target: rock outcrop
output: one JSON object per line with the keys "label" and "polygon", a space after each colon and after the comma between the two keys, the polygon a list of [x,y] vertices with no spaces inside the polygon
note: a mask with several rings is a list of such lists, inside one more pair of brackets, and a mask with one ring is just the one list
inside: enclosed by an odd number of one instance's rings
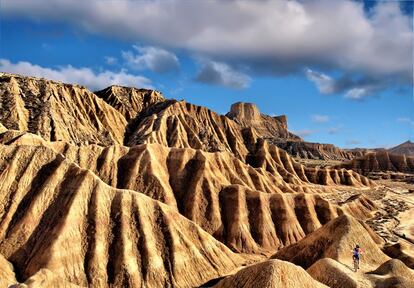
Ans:
{"label": "rock outcrop", "polygon": [[331,144],[326,144],[316,143],[301,141],[291,141],[282,139],[284,140],[275,140],[271,142],[280,148],[286,150],[291,156],[307,159],[333,160],[343,160],[352,159],[354,156],[350,153]]}
{"label": "rock outcrop", "polygon": [[165,98],[158,91],[145,89],[139,89],[135,88],[113,85],[111,86],[99,91],[96,91],[95,94],[122,114],[128,122],[132,120],[143,110],[147,108],[156,103],[165,101]]}
{"label": "rock outcrop", "polygon": [[93,143],[103,145],[122,144],[127,123],[124,117],[115,109],[84,87],[47,80],[39,78],[27,77],[12,74],[0,73],[0,121],[6,128],[30,132],[39,135],[48,141],[64,141],[76,144]]}
{"label": "rock outcrop", "polygon": [[277,260],[269,260],[264,262],[247,267],[236,273],[235,275],[229,276],[219,282],[217,285],[213,286],[215,288],[252,287],[281,288],[317,288],[328,287],[315,280],[302,268],[288,262]]}
{"label": "rock outcrop", "polygon": [[55,276],[50,279],[60,278],[70,283],[82,286],[105,287],[159,287],[163,286],[182,287],[193,287],[223,275],[241,264],[240,258],[194,223],[178,213],[173,209],[140,193],[129,190],[119,190],[105,184],[91,172],[80,168],[61,155],[48,148],[39,146],[8,146],[0,145],[0,220],[0,253],[13,264],[19,281],[23,282],[43,269],[47,269]]}
{"label": "rock outcrop", "polygon": [[385,150],[371,153],[368,153],[361,157],[353,159],[347,162],[337,166],[333,168],[340,168],[351,169],[363,175],[367,175],[373,172],[385,172],[389,171],[393,172],[414,173],[414,157],[408,157],[404,155],[398,155],[392,154]]}
{"label": "rock outcrop", "polygon": [[261,113],[255,104],[239,102],[235,103],[231,106],[230,112],[225,115],[239,124],[244,128],[253,127],[261,137],[266,138],[272,138],[295,139],[300,140],[300,137],[293,134],[288,131],[287,121],[287,117],[284,115],[272,117]]}

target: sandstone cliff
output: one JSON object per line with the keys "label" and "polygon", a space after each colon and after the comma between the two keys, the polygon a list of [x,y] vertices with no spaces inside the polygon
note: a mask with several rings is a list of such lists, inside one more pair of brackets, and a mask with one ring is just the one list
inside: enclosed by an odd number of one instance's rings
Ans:
{"label": "sandstone cliff", "polygon": [[404,155],[400,155],[392,154],[385,150],[381,150],[373,153],[368,153],[361,157],[353,159],[345,163],[335,167],[336,168],[340,168],[351,169],[355,171],[364,175],[367,175],[372,172],[384,172],[388,171],[397,172],[410,173],[414,173],[414,157],[408,157]]}
{"label": "sandstone cliff", "polygon": [[231,106],[230,112],[227,113],[226,116],[238,123],[245,128],[251,127],[255,129],[261,137],[266,138],[272,138],[295,139],[300,140],[300,138],[293,134],[288,131],[287,122],[287,117],[284,115],[272,117],[261,113],[255,104],[239,102],[235,103]]}

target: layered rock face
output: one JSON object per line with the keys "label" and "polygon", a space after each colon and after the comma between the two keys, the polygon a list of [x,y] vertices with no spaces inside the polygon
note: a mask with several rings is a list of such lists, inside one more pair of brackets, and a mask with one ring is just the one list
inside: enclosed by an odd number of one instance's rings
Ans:
{"label": "layered rock face", "polygon": [[353,154],[345,151],[331,144],[324,144],[307,142],[292,133],[288,131],[287,118],[285,115],[272,117],[261,113],[255,104],[251,103],[238,102],[232,105],[230,111],[225,115],[229,118],[233,120],[245,128],[253,128],[256,132],[258,137],[268,140],[271,143],[286,151],[292,156],[307,159],[317,159],[326,160],[330,159],[335,160],[344,160],[353,158]]}
{"label": "layered rock face", "polygon": [[260,137],[267,138],[272,138],[295,139],[300,140],[300,137],[293,134],[288,131],[287,122],[287,117],[284,115],[272,117],[267,115],[261,114],[259,110],[256,105],[252,103],[247,103],[240,102],[232,104],[230,111],[225,115],[229,118],[240,124],[243,128],[252,127],[259,133]]}
{"label": "layered rock face", "polygon": [[306,159],[337,160],[342,160],[351,159],[355,156],[353,154],[343,150],[331,144],[325,144],[315,143],[300,141],[293,141],[277,140],[272,142],[272,143],[288,152],[292,156]]}
{"label": "layered rock face", "polygon": [[4,73],[0,73],[0,121],[6,128],[30,132],[41,136],[45,139],[51,141],[64,141],[76,144],[93,143],[104,145],[117,144],[122,144],[127,123],[124,117],[112,107],[84,87],[47,80]]}
{"label": "layered rock face", "polygon": [[409,173],[414,173],[414,157],[408,157],[404,155],[398,155],[392,154],[385,150],[374,152],[372,153],[368,153],[363,156],[359,158],[355,158],[348,162],[340,165],[335,168],[340,168],[351,169],[360,173],[364,175],[367,175],[372,172],[378,172],[387,171]]}

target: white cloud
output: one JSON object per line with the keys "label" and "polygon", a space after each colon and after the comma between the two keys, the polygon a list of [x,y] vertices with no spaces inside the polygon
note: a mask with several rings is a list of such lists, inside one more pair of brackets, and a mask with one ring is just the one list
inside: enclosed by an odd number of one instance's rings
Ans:
{"label": "white cloud", "polygon": [[151,81],[147,78],[140,76],[129,74],[124,71],[117,72],[109,71],[105,71],[97,73],[91,69],[86,67],[78,68],[69,65],[56,68],[50,68],[44,67],[28,62],[20,61],[22,62],[13,63],[6,59],[0,59],[0,70],[6,72],[20,74],[28,76],[33,76],[70,83],[75,83],[86,86],[91,90],[101,89],[113,84],[128,86],[151,88]]}
{"label": "white cloud", "polygon": [[115,65],[117,63],[118,59],[114,57],[110,56],[105,56],[105,62],[109,65]]}
{"label": "white cloud", "polygon": [[328,133],[332,135],[335,134],[337,134],[341,129],[341,127],[332,127],[328,129]]}
{"label": "white cloud", "polygon": [[133,45],[133,47],[139,54],[135,54],[131,51],[122,51],[122,57],[130,67],[137,70],[141,70],[148,69],[155,72],[162,73],[173,71],[179,69],[179,61],[177,57],[174,53],[168,51],[157,47],[147,46],[146,47]]}
{"label": "white cloud", "polygon": [[314,82],[318,89],[322,94],[330,94],[335,92],[335,80],[334,80],[329,76],[325,74],[311,70],[311,69],[307,68],[305,71],[306,76],[310,81]]}
{"label": "white cloud", "polygon": [[203,83],[216,85],[220,85],[231,88],[238,89],[248,88],[251,82],[251,78],[245,74],[242,73],[235,70],[227,64],[213,61],[209,60],[200,60],[201,64],[201,69],[195,79],[197,81]]}
{"label": "white cloud", "polygon": [[306,129],[302,130],[298,130],[292,131],[292,133],[301,137],[304,137],[309,136],[318,132],[319,131],[314,130]]}
{"label": "white cloud", "polygon": [[401,117],[397,119],[397,122],[404,123],[409,125],[413,127],[414,129],[414,119],[413,119],[406,117]]}
{"label": "white cloud", "polygon": [[412,60],[413,40],[412,17],[405,15],[400,8],[398,1],[380,1],[368,12],[364,10],[363,3],[349,0],[287,1],[246,1],[242,0],[226,1],[211,0],[205,1],[171,0],[136,1],[132,0],[114,1],[84,1],[80,6],[78,1],[66,0],[49,0],[27,1],[3,0],[1,14],[5,17],[24,17],[42,21],[55,21],[68,22],[91,33],[108,35],[122,39],[139,40],[164,46],[186,49],[219,61],[229,62],[230,60],[250,65],[253,71],[278,74],[299,71],[304,67],[325,68],[350,72],[356,72],[372,76],[393,77],[412,83]]}
{"label": "white cloud", "polygon": [[323,115],[315,114],[311,116],[312,121],[314,122],[321,123],[328,122],[330,121],[330,117],[326,115]]}

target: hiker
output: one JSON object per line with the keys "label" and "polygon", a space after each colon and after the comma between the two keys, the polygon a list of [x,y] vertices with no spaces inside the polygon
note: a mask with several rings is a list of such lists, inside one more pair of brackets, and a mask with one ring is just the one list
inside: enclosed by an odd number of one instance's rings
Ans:
{"label": "hiker", "polygon": [[362,250],[358,244],[357,244],[353,250],[352,249],[353,256],[352,256],[354,263],[355,269],[355,273],[357,269],[360,269],[360,259],[362,252]]}

